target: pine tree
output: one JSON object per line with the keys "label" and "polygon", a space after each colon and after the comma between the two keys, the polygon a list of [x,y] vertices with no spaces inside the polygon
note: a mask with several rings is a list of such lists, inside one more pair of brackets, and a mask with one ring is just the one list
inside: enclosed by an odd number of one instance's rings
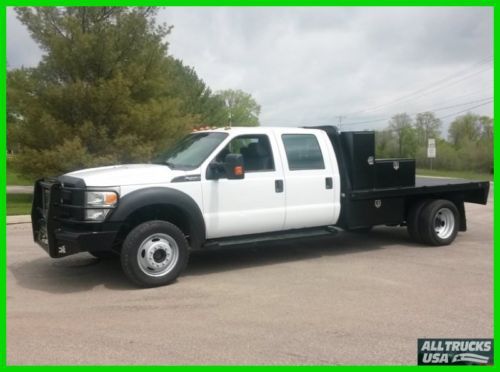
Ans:
{"label": "pine tree", "polygon": [[[22,173],[34,176],[60,173],[84,167],[123,162],[147,161],[193,127],[200,124],[200,113],[187,107],[187,94],[178,92],[174,61],[168,54],[168,44],[165,40],[172,28],[155,22],[156,8],[100,7],[41,7],[37,8],[15,8],[18,17],[44,52],[41,62],[34,68],[24,68],[8,71],[8,124],[9,142],[16,150],[15,165]],[[212,93],[203,88],[208,95]],[[220,104],[219,111],[224,109]]]}

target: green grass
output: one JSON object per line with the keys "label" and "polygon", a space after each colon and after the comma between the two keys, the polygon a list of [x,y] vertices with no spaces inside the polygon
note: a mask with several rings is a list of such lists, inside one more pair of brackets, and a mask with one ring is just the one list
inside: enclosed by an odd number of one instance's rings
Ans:
{"label": "green grass", "polygon": [[428,176],[443,177],[458,178],[476,180],[489,180],[489,181],[493,180],[493,175],[488,173],[482,173],[470,171],[459,171],[437,170],[421,169],[417,169],[416,172],[417,176]]}
{"label": "green grass", "polygon": [[22,185],[20,186],[28,185],[33,185],[34,181],[28,177],[22,175],[11,168],[11,167],[7,166],[7,185]]}
{"label": "green grass", "polygon": [[31,214],[32,194],[7,194],[7,215],[26,215]]}

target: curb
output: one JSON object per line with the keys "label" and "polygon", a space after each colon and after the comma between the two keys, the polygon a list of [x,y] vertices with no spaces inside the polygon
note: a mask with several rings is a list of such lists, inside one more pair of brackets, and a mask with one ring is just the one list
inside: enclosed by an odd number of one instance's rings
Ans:
{"label": "curb", "polygon": [[22,224],[32,223],[31,222],[31,216],[29,215],[19,215],[15,216],[7,216],[7,225]]}

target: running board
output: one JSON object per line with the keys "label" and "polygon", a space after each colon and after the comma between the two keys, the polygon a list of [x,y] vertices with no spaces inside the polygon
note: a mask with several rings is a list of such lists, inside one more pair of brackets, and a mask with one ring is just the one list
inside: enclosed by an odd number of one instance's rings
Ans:
{"label": "running board", "polygon": [[243,245],[249,245],[293,239],[304,239],[313,238],[336,235],[340,230],[333,226],[328,226],[326,227],[307,229],[300,229],[268,233],[264,234],[260,234],[240,236],[207,240],[201,249],[213,249],[224,248]]}

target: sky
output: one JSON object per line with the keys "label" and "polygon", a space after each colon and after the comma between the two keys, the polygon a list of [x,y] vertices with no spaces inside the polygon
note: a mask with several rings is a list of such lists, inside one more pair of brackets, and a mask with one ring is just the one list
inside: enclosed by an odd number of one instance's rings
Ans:
{"label": "sky", "polygon": [[[194,67],[197,73],[213,90],[240,89],[250,93],[261,106],[260,124],[267,126],[340,125],[343,130],[381,129],[387,126],[388,120],[394,114],[404,112],[411,114],[431,110],[444,121],[444,131],[453,118],[468,111],[492,117],[493,77],[493,7],[229,7],[162,7],[157,20],[175,26],[167,38],[170,54]],[[43,54],[9,8],[7,15],[7,59],[9,68],[36,66]]]}

